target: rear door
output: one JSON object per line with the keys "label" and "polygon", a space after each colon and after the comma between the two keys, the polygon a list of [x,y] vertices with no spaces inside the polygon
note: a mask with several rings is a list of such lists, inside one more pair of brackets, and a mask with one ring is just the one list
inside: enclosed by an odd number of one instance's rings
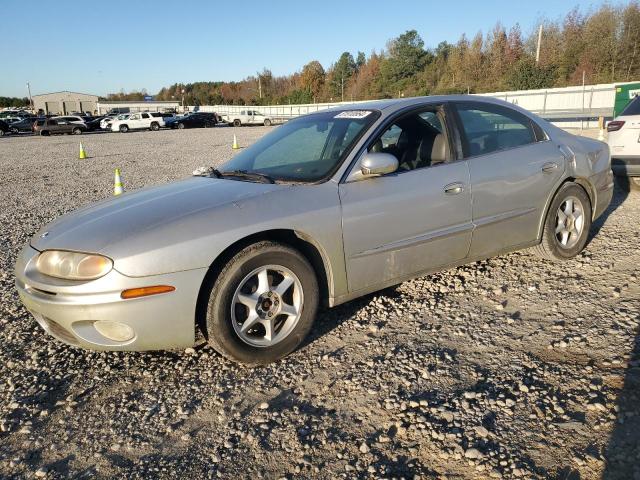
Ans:
{"label": "rear door", "polygon": [[558,148],[537,124],[523,114],[509,107],[486,102],[469,102],[454,102],[458,117],[464,154],[468,161],[472,188],[474,229],[470,253],[471,257],[489,256],[506,248],[524,246],[537,240],[541,220],[548,200],[561,181],[566,167],[566,159]]}
{"label": "rear door", "polygon": [[141,113],[140,128],[149,128],[151,123],[151,115],[148,113]]}

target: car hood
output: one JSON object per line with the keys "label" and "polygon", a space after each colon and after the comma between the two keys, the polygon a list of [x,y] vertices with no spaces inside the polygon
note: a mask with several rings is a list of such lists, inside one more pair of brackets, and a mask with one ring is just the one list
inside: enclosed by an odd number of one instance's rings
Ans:
{"label": "car hood", "polygon": [[171,225],[180,225],[182,220],[226,206],[230,208],[237,208],[237,202],[253,197],[259,196],[284,187],[284,185],[255,183],[226,179],[216,179],[201,177],[194,177],[189,179],[160,186],[147,188],[108,199],[65,215],[46,226],[33,237],[31,244],[36,250],[60,249],[92,253],[101,253],[107,255],[120,249],[111,248],[119,243],[125,243],[137,237],[145,237],[149,234],[163,235]]}

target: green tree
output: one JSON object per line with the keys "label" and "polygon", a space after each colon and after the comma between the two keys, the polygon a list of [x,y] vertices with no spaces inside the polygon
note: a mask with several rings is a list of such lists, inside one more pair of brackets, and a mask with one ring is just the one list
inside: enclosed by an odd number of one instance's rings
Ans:
{"label": "green tree", "polygon": [[551,67],[538,66],[532,58],[526,57],[517,62],[506,79],[506,85],[513,90],[522,90],[548,88],[553,86],[555,79],[555,69]]}
{"label": "green tree", "polygon": [[424,49],[424,42],[416,30],[408,30],[403,34],[389,42],[388,47],[388,54],[381,67],[381,73],[385,82],[385,86],[395,89],[396,87],[407,85],[403,81],[412,77],[423,70],[429,58],[429,54]]}

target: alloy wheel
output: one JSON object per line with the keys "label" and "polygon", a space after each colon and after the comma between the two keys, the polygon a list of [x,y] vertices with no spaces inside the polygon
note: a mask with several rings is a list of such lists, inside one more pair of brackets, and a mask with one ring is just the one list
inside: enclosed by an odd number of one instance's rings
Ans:
{"label": "alloy wheel", "polygon": [[577,197],[569,196],[560,205],[556,214],[556,223],[555,236],[560,246],[565,249],[569,249],[576,245],[581,237],[584,227],[584,208],[581,201]]}
{"label": "alloy wheel", "polygon": [[244,277],[235,291],[231,304],[231,317],[234,331],[243,342],[256,347],[271,347],[284,340],[295,327],[300,319],[303,307],[303,294],[301,282],[295,274],[287,268],[279,265],[270,265],[257,268]]}

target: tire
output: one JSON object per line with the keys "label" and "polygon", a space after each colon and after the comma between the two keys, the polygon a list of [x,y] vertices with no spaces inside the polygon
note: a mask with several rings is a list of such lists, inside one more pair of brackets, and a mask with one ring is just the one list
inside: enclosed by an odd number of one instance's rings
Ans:
{"label": "tire", "polygon": [[[568,182],[561,186],[550,205],[544,224],[541,244],[533,248],[534,253],[543,258],[555,261],[563,261],[571,259],[581,252],[587,243],[591,222],[592,210],[590,200],[583,188],[573,182]],[[561,213],[565,216],[563,220]],[[565,214],[571,212],[569,216]]]}
{"label": "tire", "polygon": [[178,123],[177,126],[178,129],[184,129],[185,127],[186,126],[182,123]]}
{"label": "tire", "polygon": [[82,134],[82,129],[78,127],[74,127],[76,128],[73,128],[71,133],[74,135],[78,135]]}
{"label": "tire", "polygon": [[[18,134],[19,132],[19,130],[15,128],[11,128],[10,131],[11,134]],[[0,133],[0,136],[4,134],[2,133]]]}
{"label": "tire", "polygon": [[210,128],[214,126],[215,125],[210,122],[205,122],[204,124],[204,128]]}
{"label": "tire", "polygon": [[49,136],[49,131],[43,130],[40,131],[40,136]]}
{"label": "tire", "polygon": [[265,119],[264,122],[264,126],[271,126],[272,124],[271,120],[269,119]]}
{"label": "tire", "polygon": [[150,130],[153,131],[158,131],[160,128],[159,124],[156,122],[152,122],[150,126]]}
{"label": "tire", "polygon": [[238,127],[240,127],[242,124],[240,120],[239,119],[235,119],[234,121],[233,119],[233,126]]}
{"label": "tire", "polygon": [[[313,268],[302,254],[289,246],[268,241],[263,241],[246,247],[233,256],[220,272],[209,292],[206,319],[206,331],[208,340],[212,347],[228,359],[250,365],[263,365],[279,360],[299,347],[311,329],[317,312],[319,297],[318,283]],[[250,311],[256,319],[252,327],[241,333],[241,327],[248,319]],[[278,272],[285,273],[292,283],[285,289],[281,297],[277,290],[286,279]],[[268,271],[264,276],[266,288],[260,288],[257,272]],[[279,313],[281,308],[287,308],[298,315],[290,316]],[[255,306],[250,308],[239,300],[239,294],[243,294],[246,301]],[[271,340],[267,337],[266,324],[273,325]],[[262,308],[272,308],[268,312]]]}
{"label": "tire", "polygon": [[4,136],[5,135],[5,131],[1,129],[0,130],[0,137]]}
{"label": "tire", "polygon": [[129,131],[129,127],[126,125],[120,125],[119,128],[119,132],[122,133],[127,133]]}

